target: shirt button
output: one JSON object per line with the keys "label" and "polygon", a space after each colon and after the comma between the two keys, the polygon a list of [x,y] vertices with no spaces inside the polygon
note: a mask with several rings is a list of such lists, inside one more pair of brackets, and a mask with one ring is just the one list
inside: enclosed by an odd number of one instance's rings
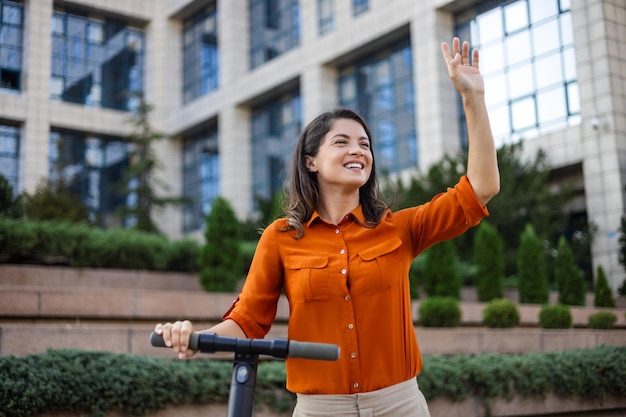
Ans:
{"label": "shirt button", "polygon": [[347,269],[342,269],[341,274],[345,275],[347,271],[345,270]]}
{"label": "shirt button", "polygon": [[358,383],[354,383],[353,386],[355,389],[358,388],[359,388],[359,384]]}
{"label": "shirt button", "polygon": [[345,249],[341,249],[340,252],[340,254],[343,254],[341,255],[345,254]]}
{"label": "shirt button", "polygon": [[337,234],[341,231],[339,229],[335,229],[335,233]]}
{"label": "shirt button", "polygon": [[351,330],[355,327],[354,326],[353,324],[348,324],[347,328]]}
{"label": "shirt button", "polygon": [[358,356],[357,355],[356,353],[351,353],[351,358],[354,359]]}
{"label": "shirt button", "polygon": [[350,297],[351,296],[347,295],[344,297],[346,301],[350,301]]}

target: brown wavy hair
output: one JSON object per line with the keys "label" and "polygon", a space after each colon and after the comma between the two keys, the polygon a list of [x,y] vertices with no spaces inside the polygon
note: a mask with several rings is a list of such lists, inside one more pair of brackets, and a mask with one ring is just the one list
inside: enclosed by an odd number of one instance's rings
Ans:
{"label": "brown wavy hair", "polygon": [[337,108],[321,114],[311,121],[302,131],[297,141],[292,159],[285,211],[287,220],[286,226],[283,231],[296,230],[296,240],[304,235],[304,224],[310,219],[317,206],[319,195],[319,190],[316,174],[309,171],[306,167],[305,156],[316,156],[324,137],[330,130],[334,122],[339,119],[351,119],[362,125],[370,141],[370,148],[372,152],[372,169],[369,179],[359,190],[359,200],[364,214],[365,222],[364,226],[373,228],[379,223],[384,213],[387,209],[387,205],[379,198],[379,187],[370,130],[363,118],[355,111],[345,108]]}

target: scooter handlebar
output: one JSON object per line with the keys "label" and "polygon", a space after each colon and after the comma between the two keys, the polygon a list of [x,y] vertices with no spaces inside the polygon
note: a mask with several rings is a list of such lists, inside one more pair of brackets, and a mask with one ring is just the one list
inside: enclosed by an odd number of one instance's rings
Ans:
{"label": "scooter handlebar", "polygon": [[[219,336],[213,333],[192,333],[189,338],[189,349],[196,350],[205,353],[228,352],[255,354],[264,354],[279,358],[296,358],[334,361],[339,359],[340,349],[337,345],[313,342],[303,342],[277,338],[272,340],[237,338],[225,336]],[[150,338],[150,342],[153,347],[166,347],[162,336],[152,331]]]}

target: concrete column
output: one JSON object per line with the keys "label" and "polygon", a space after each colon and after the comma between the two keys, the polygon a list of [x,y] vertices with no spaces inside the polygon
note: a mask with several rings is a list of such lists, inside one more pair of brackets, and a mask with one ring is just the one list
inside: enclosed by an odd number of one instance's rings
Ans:
{"label": "concrete column", "polygon": [[309,66],[304,71],[301,78],[301,86],[300,84],[302,103],[302,120],[303,126],[319,114],[335,106],[338,95],[337,80],[337,73],[334,68],[319,66]]}
{"label": "concrete column", "polygon": [[626,26],[626,6],[621,1],[577,0],[572,2],[572,12],[577,58],[578,80],[581,102],[583,157],[583,168],[588,221],[598,228],[592,244],[594,276],[599,266],[603,267],[612,288],[616,290],[624,281],[625,271],[618,261],[620,219],[626,210],[624,187],[626,180],[626,112],[625,106],[626,92],[622,87],[626,80],[626,65],[620,52],[619,28]]}
{"label": "concrete column", "polygon": [[250,111],[246,108],[232,106],[224,109],[218,114],[218,146],[220,158],[220,194],[230,202],[239,218],[243,219],[252,209],[252,202],[250,198],[252,185],[251,170],[252,159],[251,155],[252,149],[250,127]]}
{"label": "concrete column", "polygon": [[249,14],[248,1],[242,0],[218,0],[218,30],[219,80],[220,89],[234,84],[249,71]]}
{"label": "concrete column", "polygon": [[31,2],[27,2],[24,12],[25,19],[24,23],[23,86],[22,94],[26,96],[27,119],[22,130],[20,148],[21,158],[20,171],[21,183],[25,192],[33,192],[41,178],[48,178],[49,115],[49,109],[50,93],[49,84],[51,69],[51,24],[53,8],[53,0],[37,0],[37,7],[32,7]]}

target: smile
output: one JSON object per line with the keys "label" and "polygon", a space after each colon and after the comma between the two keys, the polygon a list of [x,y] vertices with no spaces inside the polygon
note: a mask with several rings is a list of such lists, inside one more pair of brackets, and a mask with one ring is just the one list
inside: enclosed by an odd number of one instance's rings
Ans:
{"label": "smile", "polygon": [[343,166],[350,169],[352,168],[363,169],[363,164],[357,163],[349,163]]}

